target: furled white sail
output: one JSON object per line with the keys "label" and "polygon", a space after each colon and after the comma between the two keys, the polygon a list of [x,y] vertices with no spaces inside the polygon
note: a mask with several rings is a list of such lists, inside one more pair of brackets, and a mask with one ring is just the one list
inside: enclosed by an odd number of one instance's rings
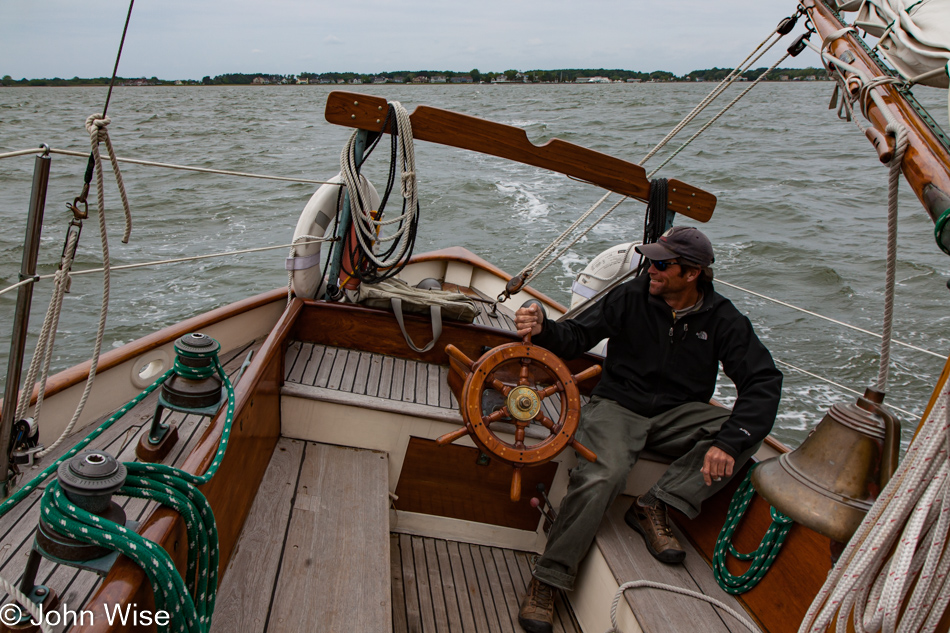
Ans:
{"label": "furled white sail", "polygon": [[950,60],[950,0],[864,0],[859,3],[855,0],[836,0],[840,10],[859,10],[854,25],[879,38],[878,51],[902,76],[908,79],[919,78],[918,83],[947,89],[950,84],[948,64]]}

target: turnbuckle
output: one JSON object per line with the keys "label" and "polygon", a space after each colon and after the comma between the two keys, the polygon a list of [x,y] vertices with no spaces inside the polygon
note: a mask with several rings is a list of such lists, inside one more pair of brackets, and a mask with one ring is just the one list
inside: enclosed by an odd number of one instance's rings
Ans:
{"label": "turnbuckle", "polygon": [[[71,234],[75,234],[76,238],[72,252],[68,255],[72,259],[75,257],[76,249],[77,248],[83,225],[80,219],[75,218],[69,221],[59,264],[58,270],[63,270],[63,266],[66,260]],[[70,292],[72,278],[67,273],[66,278],[66,293]]]}

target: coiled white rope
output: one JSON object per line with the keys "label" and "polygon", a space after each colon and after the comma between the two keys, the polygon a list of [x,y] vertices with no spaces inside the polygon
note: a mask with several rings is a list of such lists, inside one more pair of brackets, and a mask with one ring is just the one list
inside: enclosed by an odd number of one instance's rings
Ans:
{"label": "coiled white rope", "polygon": [[948,579],[950,556],[945,550],[950,519],[950,461],[947,456],[950,445],[950,395],[945,377],[938,388],[939,395],[913,440],[904,459],[845,549],[811,606],[798,633],[815,633],[827,630],[835,620],[838,631],[844,631],[852,614],[855,632],[876,631],[907,633],[934,630],[950,601]]}
{"label": "coiled white rope", "polygon": [[[412,130],[409,114],[399,101],[392,101],[391,105],[395,111],[397,130],[392,130],[392,134],[397,134],[397,158],[401,171],[400,184],[401,194],[405,201],[405,210],[402,214],[386,220],[377,220],[375,214],[376,210],[370,208],[367,181],[359,176],[355,153],[358,131],[353,133],[343,150],[340,159],[342,176],[349,195],[353,225],[363,253],[377,268],[391,268],[401,261],[410,245],[413,235],[411,228],[418,210],[418,194]],[[388,259],[378,258],[380,244],[397,240],[398,247]],[[399,223],[399,228],[390,235],[381,235],[382,227]]]}
{"label": "coiled white rope", "polygon": [[610,616],[612,627],[605,633],[621,633],[617,620],[616,614],[620,598],[627,589],[640,588],[652,588],[688,596],[708,603],[728,613],[752,633],[760,633],[759,629],[736,611],[720,601],[698,592],[679,587],[646,580],[639,580],[626,582],[620,586],[615,594],[610,611]]}

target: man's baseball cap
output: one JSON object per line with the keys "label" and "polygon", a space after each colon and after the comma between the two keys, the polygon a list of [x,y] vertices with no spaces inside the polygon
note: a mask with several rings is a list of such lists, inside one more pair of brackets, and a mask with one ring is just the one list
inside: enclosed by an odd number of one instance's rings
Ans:
{"label": "man's baseball cap", "polygon": [[710,240],[701,232],[693,227],[678,226],[670,229],[663,234],[656,243],[645,244],[635,247],[635,250],[649,259],[657,261],[668,260],[677,258],[705,269],[709,267],[715,260],[712,246]]}

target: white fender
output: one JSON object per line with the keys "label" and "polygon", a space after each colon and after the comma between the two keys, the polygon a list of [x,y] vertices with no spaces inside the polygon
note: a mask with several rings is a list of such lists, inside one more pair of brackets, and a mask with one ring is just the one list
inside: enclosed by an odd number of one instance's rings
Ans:
{"label": "white fender", "polygon": [[[293,237],[294,241],[303,236],[326,236],[333,223],[333,219],[342,207],[346,188],[336,184],[323,184],[313,194],[303,210],[297,223]],[[286,259],[286,269],[292,272],[291,286],[295,295],[302,298],[312,299],[316,297],[323,281],[321,254],[321,242],[296,245],[296,257]],[[380,201],[379,195],[371,183],[361,176],[364,184],[369,192],[372,209],[377,209]],[[338,174],[327,183],[342,183],[342,176]]]}
{"label": "white fender", "polygon": [[613,246],[605,250],[592,260],[582,272],[578,274],[571,288],[572,292],[571,307],[575,307],[576,305],[593,297],[601,290],[614,278],[630,270],[639,263],[639,255],[634,249],[639,243],[633,242]]}

